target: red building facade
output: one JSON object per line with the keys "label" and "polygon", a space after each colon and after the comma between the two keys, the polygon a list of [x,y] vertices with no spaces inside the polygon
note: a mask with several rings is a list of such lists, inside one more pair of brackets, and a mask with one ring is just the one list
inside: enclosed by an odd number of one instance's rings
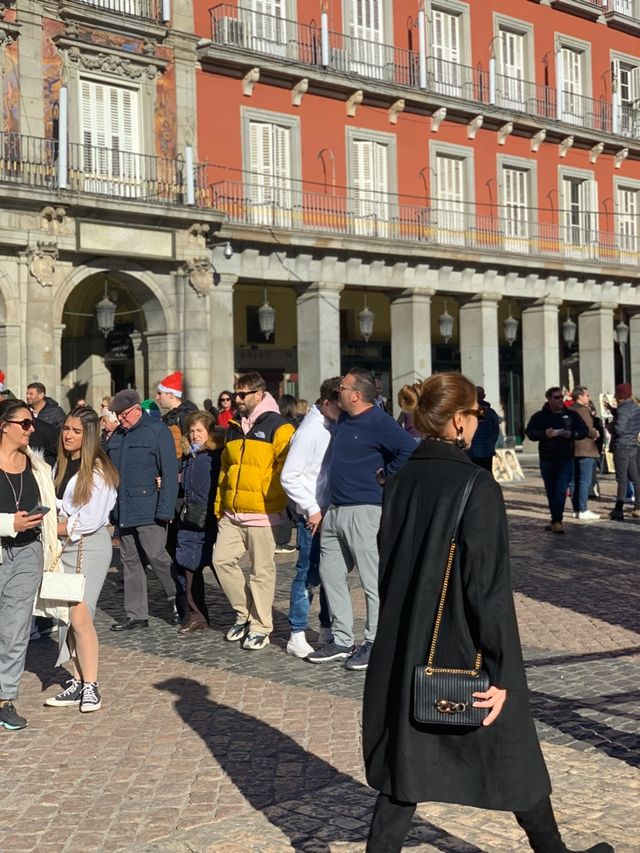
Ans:
{"label": "red building facade", "polygon": [[[547,385],[581,381],[595,393],[608,392],[624,377],[640,382],[640,306],[636,288],[640,241],[640,4],[637,0],[425,0],[424,4],[386,0],[319,3],[302,0],[246,0],[239,4],[195,3],[195,28],[199,38],[197,87],[199,159],[207,161],[213,206],[227,216],[220,235],[233,241],[234,257],[215,264],[234,316],[234,368],[262,367],[274,380],[281,374],[298,380],[300,394],[314,398],[320,379],[359,361],[377,370],[394,396],[400,385],[438,369],[461,369],[508,409],[511,432],[521,433],[523,418],[538,407]],[[258,343],[252,320],[265,290],[276,311],[275,338]],[[365,304],[375,315],[371,337],[367,334]]]}

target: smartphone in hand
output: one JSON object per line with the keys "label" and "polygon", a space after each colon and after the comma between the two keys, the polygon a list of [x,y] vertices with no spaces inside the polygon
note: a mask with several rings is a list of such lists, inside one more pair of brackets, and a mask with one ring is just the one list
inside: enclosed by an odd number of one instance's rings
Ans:
{"label": "smartphone in hand", "polygon": [[50,510],[50,508],[46,506],[42,505],[38,505],[28,512],[28,516],[43,515],[47,514]]}

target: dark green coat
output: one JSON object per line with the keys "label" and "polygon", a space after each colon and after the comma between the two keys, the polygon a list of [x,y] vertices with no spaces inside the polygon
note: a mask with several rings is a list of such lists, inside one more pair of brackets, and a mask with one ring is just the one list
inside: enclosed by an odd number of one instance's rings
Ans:
{"label": "dark green coat", "polygon": [[551,792],[550,782],[533,725],[510,580],[507,525],[501,490],[488,472],[481,470],[469,500],[460,529],[458,556],[452,573],[435,665],[471,669],[477,647],[482,649],[491,684],[509,691],[503,711],[492,725],[475,729],[418,725],[411,716],[413,666],[426,661],[453,526],[464,485],[477,466],[462,452],[449,443],[424,440],[401,471],[386,484],[380,534],[380,619],[365,683],[363,718],[363,744],[368,783],[377,790],[406,802],[438,801],[512,811],[526,810]]}

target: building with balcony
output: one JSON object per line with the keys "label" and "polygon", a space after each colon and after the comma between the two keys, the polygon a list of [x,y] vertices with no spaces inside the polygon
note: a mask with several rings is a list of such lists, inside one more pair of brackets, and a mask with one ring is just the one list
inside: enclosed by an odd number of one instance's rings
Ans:
{"label": "building with balcony", "polygon": [[[388,393],[435,370],[459,369],[487,389],[488,399],[505,407],[510,432],[522,435],[524,419],[541,404],[545,388],[556,383],[587,383],[595,397],[628,377],[640,388],[640,301],[636,285],[640,253],[640,3],[634,0],[327,0],[242,0],[214,5],[196,0],[198,144],[213,208],[225,216],[218,237],[233,241],[234,257],[214,260],[219,308],[233,318],[234,340],[218,341],[218,361],[237,370],[261,369],[273,384],[283,383],[314,400],[320,380],[360,362],[379,372]],[[266,302],[276,311],[274,331],[259,326],[259,308]]]}
{"label": "building with balcony", "polygon": [[223,218],[212,209],[203,166],[198,166],[195,149],[195,44],[192,0],[17,0],[2,5],[0,16],[0,59],[3,112],[0,134],[0,361],[9,388],[20,395],[29,381],[39,380],[66,408],[82,396],[97,405],[104,394],[132,384],[146,396],[164,374],[181,366],[188,370],[195,399],[210,394],[212,367],[210,340],[215,337],[218,317],[209,315],[208,291],[214,279],[208,240]]}

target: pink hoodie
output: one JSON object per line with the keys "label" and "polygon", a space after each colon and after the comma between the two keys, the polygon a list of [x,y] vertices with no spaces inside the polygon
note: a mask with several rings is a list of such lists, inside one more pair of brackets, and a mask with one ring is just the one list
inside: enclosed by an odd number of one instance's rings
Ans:
{"label": "pink hoodie", "polygon": [[[225,517],[235,524],[249,527],[277,527],[285,521],[286,512],[269,514],[261,513],[235,513],[225,512]],[[269,392],[265,392],[264,397],[248,417],[241,417],[241,424],[244,434],[248,434],[258,418],[266,412],[280,412],[277,402]]]}

